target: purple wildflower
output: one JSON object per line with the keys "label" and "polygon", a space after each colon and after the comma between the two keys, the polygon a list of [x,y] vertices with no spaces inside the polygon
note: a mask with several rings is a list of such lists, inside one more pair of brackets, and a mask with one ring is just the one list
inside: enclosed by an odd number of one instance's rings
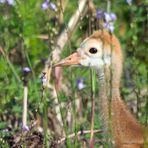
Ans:
{"label": "purple wildflower", "polygon": [[27,125],[23,125],[22,127],[22,131],[29,131],[30,130],[28,126]]}
{"label": "purple wildflower", "polygon": [[98,18],[96,19],[102,19],[104,16],[104,12],[102,10],[98,10],[97,13],[96,17]]}
{"label": "purple wildflower", "polygon": [[114,25],[115,24],[110,23],[109,25],[109,29],[111,33],[113,33],[115,28]]}
{"label": "purple wildflower", "polygon": [[15,3],[15,1],[13,0],[7,0],[7,3],[10,5],[14,5]]}
{"label": "purple wildflower", "polygon": [[32,71],[31,70],[29,67],[24,67],[23,70],[24,73],[28,73]]}
{"label": "purple wildflower", "polygon": [[7,3],[9,5],[14,5],[15,4],[15,0],[0,0],[0,3]]}
{"label": "purple wildflower", "polygon": [[117,17],[115,13],[110,13],[110,18],[111,16],[112,21],[116,21],[117,19]]}
{"label": "purple wildflower", "polygon": [[111,22],[107,23],[104,23],[103,27],[107,29],[111,32],[113,33],[114,31],[114,24]]}
{"label": "purple wildflower", "polygon": [[83,78],[81,78],[77,80],[77,86],[79,90],[81,90],[85,88],[87,86],[84,84],[84,80],[86,79]]}
{"label": "purple wildflower", "polygon": [[49,5],[49,6],[51,10],[56,11],[57,9],[56,5],[54,3],[50,2]]}
{"label": "purple wildflower", "polygon": [[46,78],[47,77],[44,77],[40,80],[42,80],[42,85],[45,86],[49,83],[48,82]]}
{"label": "purple wildflower", "polygon": [[49,5],[49,3],[50,2],[46,1],[44,2],[43,2],[41,6],[43,10],[44,10],[48,9]]}
{"label": "purple wildflower", "polygon": [[112,12],[110,13],[105,12],[104,15],[105,21],[108,22],[114,21],[118,18],[117,17],[114,12],[113,14]]}
{"label": "purple wildflower", "polygon": [[0,3],[5,3],[7,1],[5,0],[0,0]]}
{"label": "purple wildflower", "polygon": [[106,22],[108,22],[112,21],[110,14],[111,13],[104,12],[104,17]]}
{"label": "purple wildflower", "polygon": [[43,72],[41,77],[41,81],[43,86],[47,86],[48,85],[48,81],[46,77],[46,73],[44,72]]}
{"label": "purple wildflower", "polygon": [[22,79],[24,87],[25,85],[26,87],[28,83],[28,79],[30,75],[31,71],[32,70],[28,67],[24,67],[23,70],[23,75]]}
{"label": "purple wildflower", "polygon": [[41,6],[43,10],[47,10],[49,8],[54,11],[58,10],[57,9],[56,5],[53,3],[49,1],[51,0],[47,0],[43,2]]}
{"label": "purple wildflower", "polygon": [[102,19],[103,17],[104,21],[103,28],[104,26],[104,28],[109,30],[110,32],[114,32],[114,23],[117,19],[117,18],[116,14],[112,12],[108,13],[109,12],[103,12],[102,10],[98,10],[97,13],[97,17],[96,15],[97,19]]}
{"label": "purple wildflower", "polygon": [[118,20],[117,19],[117,17],[115,13],[111,12],[112,13],[105,12],[101,10],[98,10],[97,13],[96,17],[98,18],[96,19],[100,19],[104,18],[105,22],[110,22]]}

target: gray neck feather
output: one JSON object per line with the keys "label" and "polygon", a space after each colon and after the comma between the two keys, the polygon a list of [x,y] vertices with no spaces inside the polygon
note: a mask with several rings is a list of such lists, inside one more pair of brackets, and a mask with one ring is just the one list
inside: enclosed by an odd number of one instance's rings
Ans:
{"label": "gray neck feather", "polygon": [[108,111],[108,99],[107,94],[107,90],[106,86],[107,88],[105,77],[104,70],[101,69],[97,71],[97,77],[99,81],[99,106],[100,114],[102,122],[103,129],[106,133],[108,129],[108,120],[109,116]]}

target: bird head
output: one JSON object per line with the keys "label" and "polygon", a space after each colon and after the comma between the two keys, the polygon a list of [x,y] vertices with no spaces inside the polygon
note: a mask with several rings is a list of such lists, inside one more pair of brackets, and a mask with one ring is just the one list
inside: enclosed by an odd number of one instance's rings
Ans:
{"label": "bird head", "polygon": [[[110,65],[111,63],[111,48],[119,45],[120,46],[116,37],[111,35],[106,31],[100,31],[102,30],[94,32],[90,37],[89,37],[84,40],[80,45],[76,52],[75,52],[69,56],[62,60],[54,66],[74,65],[80,65],[89,67],[93,67],[96,69],[104,68],[102,67],[105,65]],[[116,52],[118,52],[117,50]]]}

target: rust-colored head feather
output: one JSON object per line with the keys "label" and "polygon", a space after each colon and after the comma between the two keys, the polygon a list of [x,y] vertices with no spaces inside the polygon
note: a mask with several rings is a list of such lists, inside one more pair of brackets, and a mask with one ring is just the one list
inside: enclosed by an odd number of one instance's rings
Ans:
{"label": "rust-colored head feather", "polygon": [[96,31],[89,37],[91,38],[100,39],[103,43],[105,47],[109,47],[110,46],[117,54],[121,54],[121,49],[120,44],[118,40],[115,35],[109,33],[108,31],[104,30],[98,30],[100,31]]}

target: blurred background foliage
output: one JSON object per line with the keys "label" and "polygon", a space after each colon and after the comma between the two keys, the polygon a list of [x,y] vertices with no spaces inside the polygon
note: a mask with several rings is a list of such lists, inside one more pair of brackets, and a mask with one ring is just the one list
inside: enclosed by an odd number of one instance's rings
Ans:
{"label": "blurred background foliage", "polygon": [[[42,93],[41,74],[46,60],[54,49],[58,35],[66,28],[69,20],[78,7],[78,0],[72,1],[64,0],[65,6],[63,21],[61,25],[59,21],[60,11],[61,8],[58,0],[48,1],[48,6],[42,4],[47,1],[39,0],[0,0],[0,65],[0,122],[1,138],[3,129],[19,130],[21,126],[23,94],[23,84],[22,80],[24,67],[29,67],[32,72],[29,77],[28,84],[29,91],[28,102],[28,121],[29,125],[37,118],[37,114],[41,115],[43,114]],[[125,59],[124,62],[124,67],[122,85],[121,89],[123,98],[128,102],[132,110],[143,124],[147,124],[148,120],[148,73],[148,0],[117,0],[119,1],[112,0],[109,12],[110,11],[117,15],[117,19],[114,24],[115,26],[114,32],[119,39],[121,43]],[[64,76],[70,84],[68,84],[71,89],[83,98],[83,103],[89,101],[91,85],[90,80],[90,72],[85,68],[79,68],[76,69],[72,68],[64,68]],[[77,27],[76,31],[72,33],[72,36],[68,43],[65,47],[63,52],[61,58],[76,50],[83,38],[85,38],[89,31],[89,14],[85,14],[87,15],[81,18]],[[87,110],[82,108],[83,116],[85,119],[77,123],[75,129],[80,129],[81,127],[89,129],[90,125],[90,105]],[[108,11],[107,1],[93,0],[97,11]],[[73,96],[68,96],[63,92],[59,93],[60,102],[66,102],[73,99]],[[46,100],[49,107],[52,107],[52,99],[50,99],[50,92],[48,92]],[[100,127],[97,114],[95,114],[95,128]],[[78,85],[80,81],[86,86],[81,90]],[[40,35],[48,36],[48,39],[41,38]],[[96,27],[95,30],[100,29]]]}

